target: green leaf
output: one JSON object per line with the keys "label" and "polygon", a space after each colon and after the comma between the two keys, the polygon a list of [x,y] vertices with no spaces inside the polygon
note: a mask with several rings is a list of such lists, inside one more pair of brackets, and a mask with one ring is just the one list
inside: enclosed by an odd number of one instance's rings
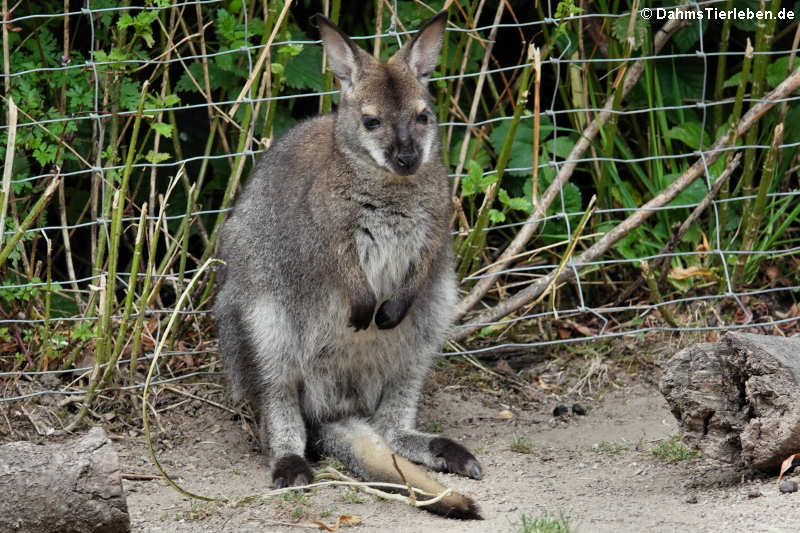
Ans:
{"label": "green leaf", "polygon": [[704,34],[708,26],[708,19],[704,18],[701,22],[700,31],[698,31],[698,27],[696,23],[694,23],[677,31],[671,40],[678,48],[682,52],[687,52],[695,46],[702,34]]}
{"label": "green leaf", "polygon": [[[673,206],[682,205],[697,205],[709,191],[704,178],[699,178],[694,181],[685,189],[671,202],[667,205]],[[681,174],[679,173],[672,173],[664,176],[665,184],[669,185],[675,181]]]}
{"label": "green leaf", "polygon": [[309,89],[315,91],[322,91],[324,87],[324,76],[321,70],[322,58],[322,49],[318,46],[304,46],[298,54],[288,59],[285,66],[284,79],[287,86],[298,90]]}
{"label": "green leaf", "polygon": [[148,29],[149,30],[144,30],[141,32],[141,36],[145,41],[148,48],[152,48],[154,44],[154,39],[151,31]]}
{"label": "green leaf", "polygon": [[[671,61],[660,61],[653,65],[656,70],[655,74],[662,94],[662,98],[665,105],[685,105],[688,101],[701,100],[704,96],[704,81],[707,76],[701,61],[696,62],[682,61],[679,66]],[[651,99],[654,88],[645,81],[646,76],[643,76],[629,95],[627,99],[633,106],[652,107]],[[666,113],[669,120],[676,124],[681,123],[680,114],[674,110]],[[684,106],[683,115],[690,115],[695,113],[694,109]],[[673,77],[678,76],[677,84],[673,82]]]}
{"label": "green leaf", "polygon": [[546,150],[555,155],[563,159],[567,159],[575,144],[575,140],[570,136],[560,136],[556,138],[549,140],[543,143]]}
{"label": "green leaf", "polygon": [[42,143],[33,151],[33,156],[37,161],[40,165],[44,166],[54,161],[57,151],[57,147],[58,146],[44,143]]}
{"label": "green leaf", "polygon": [[76,87],[72,86],[67,91],[67,99],[69,110],[72,112],[79,112],[91,108],[93,101],[93,91],[88,91],[83,87]]}
{"label": "green leaf", "polygon": [[166,107],[171,107],[180,104],[181,100],[180,97],[175,94],[170,94],[166,95],[163,102],[163,106]]}
{"label": "green leaf", "polygon": [[789,73],[788,70],[789,56],[785,56],[778,59],[769,65],[767,69],[767,81],[770,87],[774,88],[786,79]]}
{"label": "green leaf", "polygon": [[533,207],[530,201],[529,197],[510,197],[506,189],[500,188],[498,195],[500,202],[510,209],[515,210],[523,211],[526,213],[532,212]]}
{"label": "green leaf", "polygon": [[740,82],[742,74],[740,70],[732,76],[723,83],[723,88],[737,87]]}
{"label": "green leaf", "polygon": [[489,211],[489,219],[492,224],[496,224],[505,222],[506,218],[505,214],[501,211],[492,208]]}
{"label": "green leaf", "polygon": [[[632,34],[633,42],[632,50],[638,50],[644,42],[650,29],[646,20],[637,15],[633,21],[634,25]],[[631,21],[630,17],[630,13],[626,16],[615,18],[612,27],[612,34],[620,43],[626,43],[626,39],[628,34],[628,28]]]}
{"label": "green leaf", "polygon": [[137,109],[140,96],[140,87],[139,83],[126,77],[122,81],[120,88],[120,102],[122,110],[133,110]]}
{"label": "green leaf", "polygon": [[124,13],[117,22],[117,29],[123,30],[134,25],[134,20],[128,13]]}
{"label": "green leaf", "polygon": [[497,174],[493,173],[483,176],[483,170],[476,161],[470,160],[468,164],[468,175],[461,179],[461,183],[462,193],[466,196],[482,193],[492,184],[497,181]]}
{"label": "green leaf", "polygon": [[171,138],[173,129],[172,125],[161,122],[150,123],[151,128],[161,135],[167,138]]}
{"label": "green leaf", "polygon": [[237,48],[244,43],[244,32],[243,25],[239,24],[234,16],[224,9],[221,8],[217,10],[217,20],[215,26],[220,40],[226,42],[228,48]]}
{"label": "green leaf", "polygon": [[[231,89],[241,86],[242,74],[231,69],[227,70],[220,68],[216,61],[222,56],[218,56],[214,61],[208,63],[210,89],[214,90],[223,89]],[[185,71],[176,85],[176,90],[182,92],[201,92]],[[201,63],[194,63],[189,66],[189,71],[194,79],[202,89],[204,82],[203,69]]]}
{"label": "green leaf", "polygon": [[[687,122],[681,125],[676,126],[667,131],[666,136],[671,139],[675,139],[696,150],[699,149],[702,130],[701,125],[695,122]],[[710,140],[706,134],[704,141],[708,142]]]}
{"label": "green leaf", "polygon": [[[788,124],[800,124],[800,106],[794,104],[790,109],[787,115],[785,123]],[[800,128],[796,127],[790,127],[785,132],[785,143],[793,143],[800,142]]]}
{"label": "green leaf", "polygon": [[564,211],[568,213],[577,213],[582,214],[583,210],[580,190],[574,183],[570,182],[563,187],[564,203]]}
{"label": "green leaf", "polygon": [[[511,152],[506,171],[509,175],[523,176],[530,175],[531,171],[529,170],[532,165],[533,119],[531,115],[522,117],[518,125],[515,137],[512,143]],[[500,122],[495,126],[490,135],[491,142],[496,154],[500,153],[509,131],[511,119]],[[540,117],[540,141],[546,139],[554,129],[548,117]]]}
{"label": "green leaf", "polygon": [[304,47],[302,44],[287,44],[279,47],[277,51],[278,57],[282,59],[295,57],[301,53]]}
{"label": "green leaf", "polygon": [[167,160],[171,157],[170,154],[157,152],[150,150],[145,157],[146,160],[151,163],[156,164]]}

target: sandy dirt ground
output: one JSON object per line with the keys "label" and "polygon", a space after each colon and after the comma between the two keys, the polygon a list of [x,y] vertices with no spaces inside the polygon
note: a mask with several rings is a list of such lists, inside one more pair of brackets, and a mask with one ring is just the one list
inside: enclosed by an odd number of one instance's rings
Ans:
{"label": "sandy dirt ground", "polygon": [[[441,518],[397,502],[380,500],[344,487],[321,487],[297,496],[262,497],[270,490],[266,459],[259,452],[240,418],[209,403],[175,395],[172,408],[161,411],[154,425],[160,426],[155,447],[163,465],[186,489],[207,496],[226,499],[228,503],[206,503],[184,497],[159,479],[124,481],[134,532],[282,532],[319,529],[314,519],[332,526],[340,515],[358,516],[361,522],[342,531],[383,532],[518,532],[521,517],[564,516],[576,532],[800,532],[800,493],[779,494],[774,476],[746,474],[702,457],[673,462],[652,454],[653,447],[677,434],[677,426],[657,388],[658,365],[642,372],[597,362],[597,357],[574,364],[573,374],[560,372],[558,361],[536,371],[545,378],[521,388],[464,363],[443,365],[435,374],[421,406],[420,426],[463,441],[483,463],[484,479],[477,481],[446,474],[433,474],[451,488],[472,496],[479,503],[484,520],[468,522]],[[115,435],[126,476],[155,473],[141,432],[131,429]],[[227,402],[222,386],[185,386],[187,391],[217,402]],[[586,416],[553,417],[553,408],[559,403],[570,405],[577,400],[587,411]],[[558,389],[548,389],[548,380],[561,382]],[[511,411],[512,418],[500,418],[501,411]]]}

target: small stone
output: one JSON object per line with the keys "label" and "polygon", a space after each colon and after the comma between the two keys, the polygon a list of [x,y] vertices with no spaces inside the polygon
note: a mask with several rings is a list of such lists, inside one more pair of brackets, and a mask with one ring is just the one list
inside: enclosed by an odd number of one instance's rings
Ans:
{"label": "small stone", "polygon": [[569,408],[563,404],[559,404],[554,408],[553,412],[553,416],[556,417],[560,417],[564,416],[569,413]]}
{"label": "small stone", "polygon": [[751,499],[757,498],[762,496],[762,493],[757,489],[752,489],[747,493],[747,497]]}
{"label": "small stone", "polygon": [[501,419],[510,419],[514,417],[513,413],[509,410],[502,410],[498,413],[498,417]]}
{"label": "small stone", "polygon": [[779,486],[779,491],[782,493],[792,493],[798,491],[798,483],[792,480],[783,480]]}
{"label": "small stone", "polygon": [[572,406],[572,413],[576,415],[583,416],[585,416],[587,413],[586,409],[578,403],[574,403]]}
{"label": "small stone", "polygon": [[695,495],[689,495],[691,496],[687,496],[684,500],[685,503],[692,504],[697,504],[698,502],[697,496]]}

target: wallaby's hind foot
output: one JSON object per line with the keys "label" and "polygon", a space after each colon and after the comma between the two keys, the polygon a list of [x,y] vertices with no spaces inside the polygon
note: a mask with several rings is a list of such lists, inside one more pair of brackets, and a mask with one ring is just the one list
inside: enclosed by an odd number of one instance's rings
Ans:
{"label": "wallaby's hind foot", "polygon": [[[363,435],[353,439],[353,445],[356,457],[360,462],[361,469],[365,471],[368,479],[387,481],[397,483],[407,483],[412,486],[434,495],[442,494],[447,489],[431,477],[421,468],[404,457],[395,453],[378,435]],[[421,507],[426,510],[449,518],[477,520],[482,520],[477,504],[469,497],[453,491],[437,502]],[[418,496],[416,500],[423,502],[430,497]],[[457,444],[468,456],[472,457],[468,451]],[[478,468],[477,463],[473,458],[474,466]],[[402,479],[399,472],[402,472]]]}
{"label": "wallaby's hind foot", "polygon": [[436,437],[430,441],[430,451],[433,456],[442,460],[446,466],[442,469],[445,471],[462,475],[478,480],[482,479],[482,470],[478,461],[462,444],[448,438],[440,437]]}
{"label": "wallaby's hind foot", "polygon": [[313,478],[313,474],[307,461],[301,456],[292,454],[283,456],[277,459],[272,469],[272,478],[273,488],[278,489],[293,486],[300,486],[309,484]]}
{"label": "wallaby's hind foot", "polygon": [[[425,470],[394,451],[374,428],[364,421],[357,419],[350,419],[326,424],[321,429],[319,437],[314,443],[322,452],[339,460],[350,470],[366,481],[378,481],[410,485],[435,496],[445,492],[447,488],[429,476]],[[449,518],[466,519],[482,519],[477,505],[471,498],[456,492],[451,492],[437,502],[421,507],[426,510]],[[459,464],[466,465],[465,475],[469,475],[470,468],[480,474],[480,468],[472,455],[461,445],[449,439],[437,438],[444,443],[439,446],[445,455],[464,460]],[[418,495],[417,500],[422,502],[433,497]]]}

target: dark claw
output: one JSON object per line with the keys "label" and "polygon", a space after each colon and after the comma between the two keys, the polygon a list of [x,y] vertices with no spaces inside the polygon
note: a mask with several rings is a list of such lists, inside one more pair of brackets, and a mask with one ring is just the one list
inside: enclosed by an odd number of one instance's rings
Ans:
{"label": "dark claw", "polygon": [[479,464],[476,462],[471,464],[468,470],[468,476],[474,479],[481,480],[482,478],[482,472]]}
{"label": "dark claw", "polygon": [[482,471],[479,463],[475,457],[462,445],[450,439],[442,437],[437,437],[431,440],[429,450],[437,457],[441,457],[445,463],[445,470],[451,472],[463,475],[478,480],[482,479]]}
{"label": "dark claw", "polygon": [[274,488],[278,489],[293,486],[297,486],[309,484],[314,476],[306,460],[302,457],[298,455],[287,455],[278,459],[273,467],[272,480]]}

